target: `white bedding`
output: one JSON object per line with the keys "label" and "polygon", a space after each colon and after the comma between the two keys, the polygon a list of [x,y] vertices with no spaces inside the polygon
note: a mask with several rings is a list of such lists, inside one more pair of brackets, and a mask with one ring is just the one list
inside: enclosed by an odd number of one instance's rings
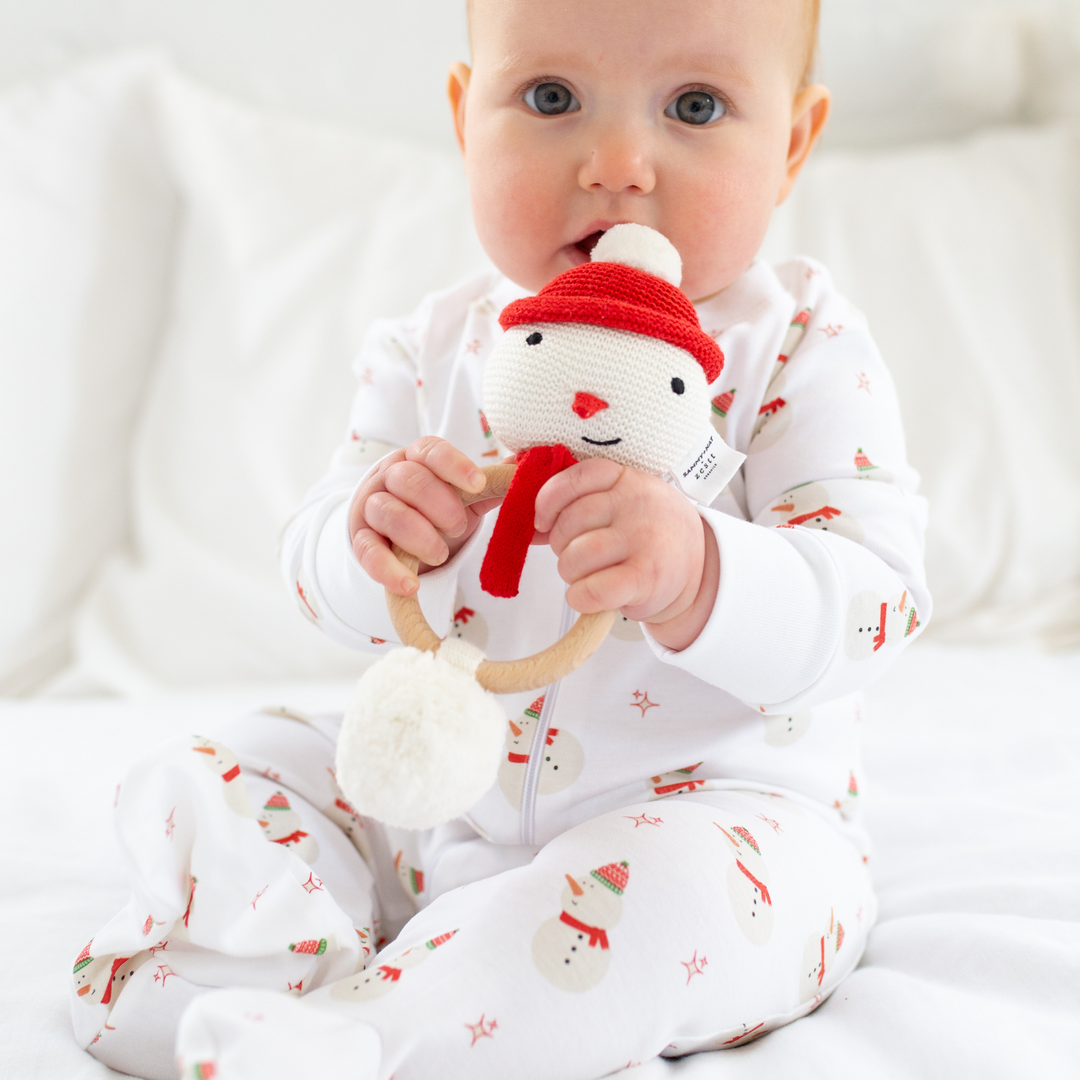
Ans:
{"label": "white bedding", "polygon": [[[919,642],[869,695],[866,712],[866,814],[878,850],[872,860],[882,911],[863,965],[818,1013],[744,1048],[640,1067],[639,1077],[807,1077],[1000,1078],[1073,1076],[1080,1056],[1080,727],[1080,656],[945,647]],[[206,730],[241,709],[282,700],[309,709],[334,709],[348,696],[349,686],[340,684],[240,687],[139,703],[44,700],[0,703],[2,859],[0,914],[7,977],[0,982],[0,1076],[14,1080],[99,1078],[111,1072],[77,1049],[70,1035],[66,975],[72,957],[127,897],[108,826],[114,789],[129,763],[173,731]]]}

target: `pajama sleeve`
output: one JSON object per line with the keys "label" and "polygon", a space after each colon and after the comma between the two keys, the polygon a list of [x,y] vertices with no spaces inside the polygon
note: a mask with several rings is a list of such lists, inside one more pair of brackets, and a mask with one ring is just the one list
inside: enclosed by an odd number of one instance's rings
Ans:
{"label": "pajama sleeve", "polygon": [[878,676],[928,620],[931,605],[922,564],[926,501],[915,494],[919,477],[908,464],[897,398],[891,378],[859,312],[834,295],[818,299],[800,347],[769,374],[748,445],[743,472],[747,520],[709,508],[701,514],[715,535],[720,553],[720,583],[712,615],[695,643],[677,653],[648,638],[654,652],[664,660],[768,713],[812,706],[858,691]]}
{"label": "pajama sleeve", "polygon": [[[386,607],[383,588],[369,578],[355,557],[348,533],[348,515],[354,494],[370,470],[385,455],[414,441],[422,434],[418,396],[417,344],[424,322],[424,309],[408,320],[383,320],[373,324],[353,365],[360,384],[352,405],[347,438],[334,454],[328,473],[312,488],[283,532],[280,553],[283,576],[302,613],[340,644],[366,651],[396,638]],[[447,623],[452,607],[460,555],[445,565],[422,575],[419,598],[426,616],[433,627]]]}

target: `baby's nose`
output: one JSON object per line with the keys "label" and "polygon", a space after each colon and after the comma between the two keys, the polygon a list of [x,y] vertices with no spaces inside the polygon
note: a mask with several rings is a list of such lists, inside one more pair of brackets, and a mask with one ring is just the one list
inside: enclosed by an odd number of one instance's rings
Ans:
{"label": "baby's nose", "polygon": [[584,392],[577,392],[572,407],[574,412],[583,419],[589,419],[597,413],[609,407],[605,401],[591,394]]}

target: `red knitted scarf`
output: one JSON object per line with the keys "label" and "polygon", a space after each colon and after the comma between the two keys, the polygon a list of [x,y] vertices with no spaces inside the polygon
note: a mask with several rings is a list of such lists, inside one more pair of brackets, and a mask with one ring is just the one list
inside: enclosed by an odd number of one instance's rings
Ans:
{"label": "red knitted scarf", "polygon": [[518,595],[520,580],[529,546],[534,535],[535,499],[540,489],[548,479],[576,463],[576,459],[564,445],[533,447],[519,456],[515,473],[498,515],[481,568],[480,581],[483,590],[493,596],[508,598]]}

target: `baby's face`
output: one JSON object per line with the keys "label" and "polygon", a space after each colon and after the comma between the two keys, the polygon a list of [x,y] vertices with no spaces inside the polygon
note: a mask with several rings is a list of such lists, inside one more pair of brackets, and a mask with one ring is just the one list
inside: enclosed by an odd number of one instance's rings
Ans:
{"label": "baby's face", "polygon": [[[564,270],[586,261],[596,234],[622,221],[648,225],[668,236],[683,258],[683,290],[697,300],[733,283],[755,257],[776,204],[786,196],[797,169],[792,170],[793,120],[810,90],[797,96],[806,51],[805,0],[571,0],[543,4],[532,0],[474,0],[472,23],[473,71],[456,66],[450,85],[468,83],[456,113],[480,240],[497,266],[516,283],[535,291]],[[827,93],[811,87],[825,104],[818,114],[819,126],[827,112]]]}

